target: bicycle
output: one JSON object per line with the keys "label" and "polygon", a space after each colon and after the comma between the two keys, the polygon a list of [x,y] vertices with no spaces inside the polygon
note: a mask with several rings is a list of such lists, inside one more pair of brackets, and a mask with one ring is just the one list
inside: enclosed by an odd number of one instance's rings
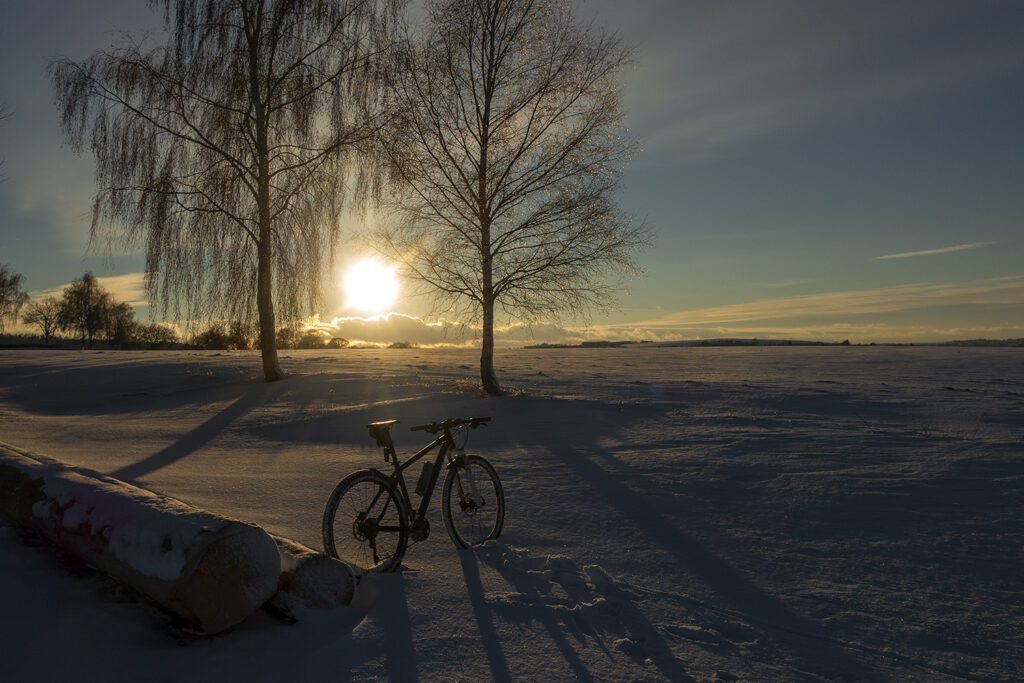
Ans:
{"label": "bicycle", "polygon": [[[488,423],[491,417],[453,418],[411,427],[409,431],[425,431],[431,435],[442,433],[403,463],[399,461],[390,432],[398,419],[367,424],[370,436],[384,451],[385,462],[393,465],[393,474],[387,475],[374,468],[360,470],[349,475],[336,486],[325,508],[322,529],[324,548],[329,555],[348,562],[360,574],[370,571],[395,571],[400,564],[410,542],[424,541],[429,535],[430,527],[426,514],[442,468],[447,469],[442,489],[442,517],[449,535],[458,547],[469,547],[499,537],[504,522],[505,506],[503,489],[493,466],[481,456],[464,454],[469,430]],[[422,497],[418,507],[414,510],[404,475],[404,471],[435,448],[439,448],[436,460],[425,462],[414,492]]]}

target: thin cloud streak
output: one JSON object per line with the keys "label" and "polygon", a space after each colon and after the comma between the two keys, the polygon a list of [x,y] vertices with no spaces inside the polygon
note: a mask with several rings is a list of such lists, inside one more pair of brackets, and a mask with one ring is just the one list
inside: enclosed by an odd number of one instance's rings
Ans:
{"label": "thin cloud streak", "polygon": [[753,321],[814,316],[844,316],[889,313],[903,310],[955,305],[1006,304],[1011,305],[1024,303],[1024,282],[1009,280],[992,284],[970,283],[966,285],[936,284],[913,284],[868,290],[857,290],[794,296],[678,312],[657,319],[620,325],[609,325],[610,330],[616,327],[650,329],[700,327]]}
{"label": "thin cloud streak", "polygon": [[892,254],[875,257],[873,260],[900,259],[928,255],[942,254],[985,247],[995,244],[995,242],[980,242],[974,243],[958,245],[941,248]]}
{"label": "thin cloud streak", "polygon": [[[145,272],[136,272],[116,276],[96,277],[97,283],[107,290],[116,301],[128,303],[132,307],[147,306],[148,302],[145,289]],[[36,300],[51,296],[60,297],[71,284],[70,282],[53,288],[34,291],[29,293],[31,299]]]}

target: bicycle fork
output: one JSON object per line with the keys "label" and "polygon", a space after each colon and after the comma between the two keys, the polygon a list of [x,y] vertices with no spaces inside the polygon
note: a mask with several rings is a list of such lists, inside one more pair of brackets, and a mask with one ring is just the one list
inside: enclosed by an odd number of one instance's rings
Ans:
{"label": "bicycle fork", "polygon": [[455,468],[455,482],[458,490],[460,507],[464,513],[474,511],[486,503],[480,495],[472,472],[468,466],[468,459],[463,451],[457,451],[456,456],[452,459],[451,466]]}

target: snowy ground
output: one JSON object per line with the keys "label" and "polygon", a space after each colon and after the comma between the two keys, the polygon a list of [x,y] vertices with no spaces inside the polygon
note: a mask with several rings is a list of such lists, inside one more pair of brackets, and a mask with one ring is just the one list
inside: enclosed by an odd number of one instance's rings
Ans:
{"label": "snowy ground", "polygon": [[289,380],[269,385],[258,381],[256,356],[249,353],[0,351],[0,441],[98,470],[318,547],[322,508],[335,483],[352,470],[383,464],[363,424],[396,417],[399,452],[409,452],[423,440],[403,427],[449,416],[493,415],[493,426],[473,432],[469,448],[492,460],[505,484],[508,514],[501,541],[473,551],[456,551],[434,510],[431,538],[410,548],[401,572],[363,582],[354,608],[291,625],[260,613],[232,631],[210,639],[191,636],[127,591],[18,529],[0,526],[0,656],[7,680],[490,680],[1024,680],[1024,349],[857,348],[633,348],[498,351],[502,381],[525,395],[488,399],[458,390],[475,374],[471,351],[356,350],[282,353]]}

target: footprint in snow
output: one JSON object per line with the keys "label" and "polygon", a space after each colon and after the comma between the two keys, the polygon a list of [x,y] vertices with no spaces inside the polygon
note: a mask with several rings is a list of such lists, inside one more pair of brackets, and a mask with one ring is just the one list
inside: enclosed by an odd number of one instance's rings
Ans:
{"label": "footprint in snow", "polygon": [[559,555],[532,557],[527,551],[499,542],[490,542],[476,550],[480,560],[498,571],[516,591],[507,593],[488,593],[486,600],[499,616],[515,622],[547,621],[560,623],[570,636],[581,642],[592,641],[606,651],[613,648],[645,665],[652,664],[671,676],[682,670],[659,632],[634,603],[640,598],[596,564],[580,566],[571,558]]}

